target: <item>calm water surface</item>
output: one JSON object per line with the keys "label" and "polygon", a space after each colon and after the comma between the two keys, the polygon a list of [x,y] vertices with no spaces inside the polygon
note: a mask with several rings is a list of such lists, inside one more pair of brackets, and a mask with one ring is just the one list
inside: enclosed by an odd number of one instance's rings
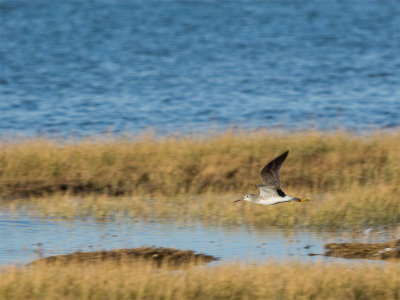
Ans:
{"label": "calm water surface", "polygon": [[0,222],[0,235],[2,241],[0,247],[0,264],[26,263],[38,257],[72,253],[76,251],[88,251],[106,249],[131,248],[144,246],[173,247],[180,249],[188,249],[216,256],[226,260],[242,259],[265,260],[269,258],[281,258],[294,256],[306,259],[308,251],[304,247],[312,245],[309,251],[321,251],[321,236],[311,234],[297,233],[290,237],[285,237],[282,231],[275,229],[264,231],[257,231],[249,228],[227,227],[207,227],[200,224],[184,225],[170,223],[133,221],[128,219],[122,219],[111,222],[97,222],[93,220],[69,220],[45,219],[19,214],[16,219],[12,214],[2,214]]}
{"label": "calm water surface", "polygon": [[341,240],[339,233],[334,234],[296,231],[288,233],[276,228],[257,229],[244,226],[208,226],[200,223],[188,224],[166,223],[161,220],[152,222],[136,221],[130,218],[119,218],[112,221],[100,222],[90,218],[83,219],[65,220],[58,218],[42,218],[32,215],[33,210],[17,211],[11,211],[3,208],[0,213],[0,265],[20,264],[27,263],[37,258],[54,255],[67,254],[77,251],[90,251],[106,249],[132,248],[144,246],[173,247],[180,249],[189,249],[218,257],[225,261],[241,260],[246,261],[264,261],[270,259],[293,259],[303,261],[327,260],[332,261],[341,259],[324,258],[320,256],[308,256],[309,253],[323,253],[323,243],[328,242],[337,242]]}
{"label": "calm water surface", "polygon": [[364,131],[372,129],[397,128],[400,123],[400,85],[399,24],[400,6],[397,0],[374,0],[246,1],[92,0],[0,0],[0,136],[18,135],[27,136],[44,135],[64,137],[69,136],[95,135],[110,131],[117,134],[124,132],[136,133],[151,127],[162,134],[205,131],[211,129],[224,129],[230,126],[249,129],[260,128],[306,129],[313,128],[324,130],[341,127],[349,130]]}

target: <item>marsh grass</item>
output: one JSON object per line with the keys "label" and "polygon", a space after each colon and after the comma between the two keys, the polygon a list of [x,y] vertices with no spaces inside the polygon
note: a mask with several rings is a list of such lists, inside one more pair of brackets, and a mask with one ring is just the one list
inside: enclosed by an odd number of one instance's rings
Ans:
{"label": "marsh grass", "polygon": [[107,262],[96,264],[40,265],[29,267],[13,267],[1,270],[0,299],[166,299],[263,299],[391,299],[400,299],[400,272],[397,264],[374,265],[368,264],[346,264],[302,263],[292,262],[280,263],[270,262],[254,265],[235,263],[210,267],[189,267],[181,271],[174,271],[167,267],[158,268],[153,264],[143,262],[132,265],[132,263],[113,263]]}
{"label": "marsh grass", "polygon": [[318,132],[303,132],[282,134],[260,131],[255,133],[241,132],[199,136],[172,137],[158,138],[148,135],[132,138],[121,138],[105,137],[101,139],[90,139],[78,141],[57,141],[48,139],[4,140],[0,142],[0,195],[5,196],[19,196],[42,195],[67,191],[75,193],[94,192],[112,195],[144,195],[161,196],[191,195],[195,194],[244,192],[259,182],[259,171],[270,160],[287,149],[292,150],[282,170],[283,185],[285,189],[302,190],[312,194],[335,190],[347,190],[353,187],[372,185],[383,185],[392,189],[400,185],[400,161],[399,157],[400,139],[398,133],[379,133],[362,137],[340,132],[329,134]]}
{"label": "marsh grass", "polygon": [[34,215],[48,217],[72,218],[93,217],[99,221],[120,218],[126,218],[133,221],[140,220],[172,221],[185,223],[198,221],[212,225],[249,225],[257,227],[274,226],[283,228],[302,227],[314,230],[334,229],[338,230],[385,226],[393,227],[400,224],[399,200],[394,192],[374,188],[368,189],[359,187],[327,195],[307,195],[313,200],[305,203],[290,202],[285,204],[270,206],[255,205],[247,202],[234,203],[233,201],[238,195],[217,195],[162,197],[162,196],[152,198],[140,197],[113,197],[95,194],[83,196],[61,194],[45,197],[1,202],[2,207],[11,211],[16,214],[29,212]]}
{"label": "marsh grass", "polygon": [[[280,134],[262,131],[253,133],[238,132],[204,136],[155,138],[148,134],[134,139],[109,137],[102,140],[65,141],[61,142],[45,139],[2,141],[0,145],[0,194],[3,198],[2,205],[16,208],[28,200],[18,201],[18,196],[34,196],[35,207],[44,215],[69,217],[78,216],[113,217],[123,215],[135,218],[151,217],[169,220],[197,220],[213,223],[249,224],[257,226],[302,226],[324,228],[358,228],[368,226],[395,225],[400,223],[400,154],[400,139],[398,133],[379,133],[362,137],[340,132],[329,134],[318,132],[301,132],[290,134]],[[257,192],[253,185],[259,182],[259,170],[271,159],[288,148],[291,152],[281,171],[283,190],[290,195],[308,197],[312,201],[305,203],[290,203],[266,207],[231,201],[246,193]]]}

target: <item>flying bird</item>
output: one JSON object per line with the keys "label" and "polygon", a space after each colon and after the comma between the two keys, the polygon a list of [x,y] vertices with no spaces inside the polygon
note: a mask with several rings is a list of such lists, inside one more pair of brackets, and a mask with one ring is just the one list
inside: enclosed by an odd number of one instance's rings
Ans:
{"label": "flying bird", "polygon": [[257,204],[268,205],[272,205],[280,203],[293,201],[300,202],[304,202],[309,201],[309,199],[292,197],[287,195],[283,192],[281,188],[280,171],[282,165],[288,155],[289,151],[287,151],[277,157],[270,162],[261,170],[260,175],[263,185],[256,185],[260,192],[259,195],[254,194],[250,194],[246,195],[239,199],[233,202],[243,201],[247,201],[252,202]]}

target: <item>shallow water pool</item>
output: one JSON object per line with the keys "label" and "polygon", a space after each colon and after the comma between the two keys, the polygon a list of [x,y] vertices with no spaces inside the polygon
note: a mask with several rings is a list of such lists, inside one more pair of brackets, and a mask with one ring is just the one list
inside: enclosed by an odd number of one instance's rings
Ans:
{"label": "shallow water pool", "polygon": [[132,248],[144,246],[169,247],[174,247],[178,249],[189,249],[218,257],[223,261],[243,260],[248,261],[262,261],[270,259],[294,259],[302,261],[329,260],[339,260],[332,258],[327,258],[320,256],[309,256],[310,253],[323,253],[323,243],[328,242],[337,242],[340,238],[339,234],[328,235],[322,232],[287,231],[272,227],[262,229],[246,226],[211,226],[200,223],[183,224],[161,221],[144,221],[134,220],[128,217],[117,218],[111,221],[100,221],[90,218],[63,219],[51,217],[40,217],[35,215],[30,211],[19,211],[2,209],[0,215],[0,265],[21,264],[27,263],[35,259],[52,255],[67,254],[78,251],[108,250],[122,248]]}

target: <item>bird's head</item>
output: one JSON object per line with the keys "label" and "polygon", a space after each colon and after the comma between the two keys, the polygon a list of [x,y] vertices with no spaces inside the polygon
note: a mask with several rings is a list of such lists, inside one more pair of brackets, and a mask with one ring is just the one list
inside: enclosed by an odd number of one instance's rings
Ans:
{"label": "bird's head", "polygon": [[252,197],[252,195],[247,195],[243,196],[240,198],[236,200],[234,200],[234,202],[245,201],[251,201]]}

